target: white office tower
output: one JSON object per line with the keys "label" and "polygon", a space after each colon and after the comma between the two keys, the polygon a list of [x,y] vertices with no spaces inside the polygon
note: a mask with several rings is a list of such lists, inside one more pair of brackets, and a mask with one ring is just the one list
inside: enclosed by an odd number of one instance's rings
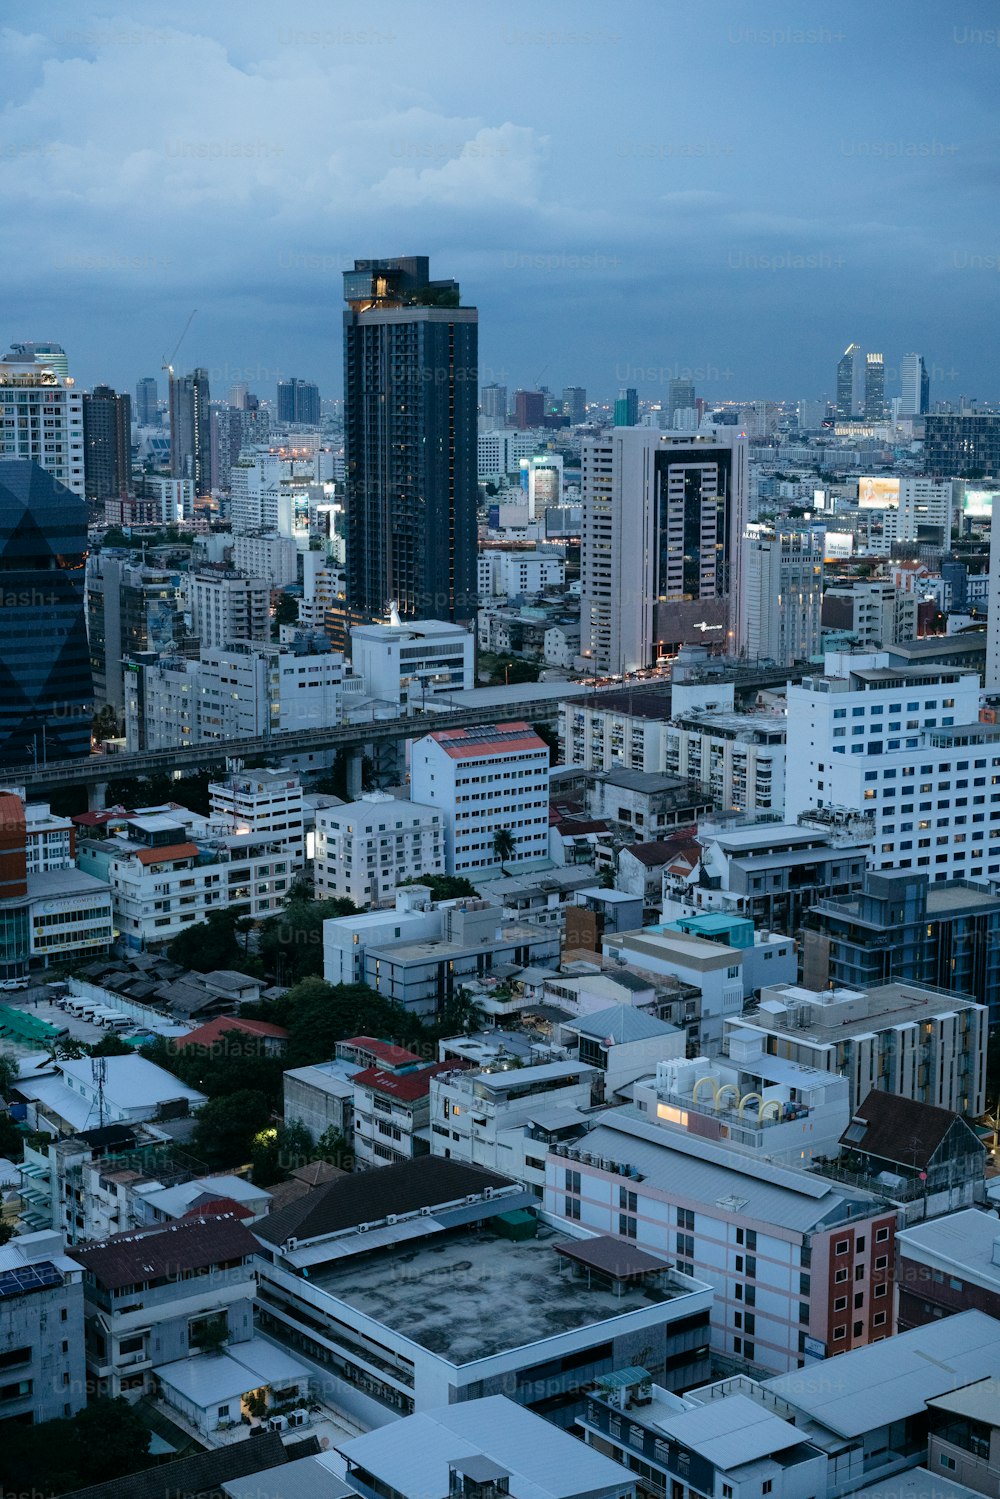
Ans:
{"label": "white office tower", "polygon": [[1000,784],[1000,726],[979,723],[980,687],[976,671],[935,667],[891,668],[888,653],[852,654],[827,653],[825,670],[787,687],[786,821],[809,809],[852,809],[871,821],[870,869],[926,871],[932,881],[1000,876],[1000,803],[991,800]]}
{"label": "white office tower", "polygon": [[249,578],[223,568],[206,568],[192,574],[189,579],[189,603],[192,631],[200,640],[202,648],[222,648],[240,641],[268,641],[270,637],[270,586],[265,578]]}
{"label": "white office tower", "polygon": [[984,686],[988,693],[1000,693],[1000,516],[996,525],[991,527],[989,562],[989,599],[993,602],[988,611],[986,668]]}
{"label": "white office tower", "polygon": [[814,657],[820,650],[823,583],[824,531],[817,529],[792,529],[773,532],[752,524],[744,537],[742,562],[744,585],[742,596],[743,615],[737,626],[737,653],[751,660],[771,661],[782,667]]}
{"label": "white office tower", "polygon": [[347,898],[360,907],[392,901],[397,886],[407,880],[445,872],[444,853],[444,815],[441,809],[395,798],[383,792],[369,792],[357,800],[338,807],[319,810],[316,815],[314,877],[316,899]]}
{"label": "white office tower", "polygon": [[740,542],[746,522],[746,438],[734,428],[707,429],[695,434],[671,434],[646,427],[620,428],[582,443],[581,651],[591,670],[622,674],[654,665],[660,656],[674,653],[684,643],[725,646],[739,616]]}
{"label": "white office tower", "polygon": [[298,548],[291,537],[268,534],[237,534],[233,539],[233,565],[236,570],[246,576],[266,579],[272,587],[281,588],[296,582],[298,567]]}
{"label": "white office tower", "polygon": [[[82,393],[74,389],[74,382],[66,372],[66,354],[56,345],[16,345],[0,363],[0,456],[32,460],[75,494],[84,496],[84,450]],[[41,354],[42,349],[55,351],[48,360]]]}
{"label": "white office tower", "polygon": [[476,869],[499,868],[501,862],[494,849],[494,834],[500,830],[511,833],[515,850],[505,865],[546,858],[548,850],[548,748],[527,723],[515,722],[496,725],[448,730],[426,736],[412,745],[410,793],[417,804],[440,808],[445,817],[447,873],[460,875]]}
{"label": "white office tower", "polygon": [[924,361],[921,355],[914,353],[907,353],[902,356],[900,367],[901,394],[900,399],[900,417],[910,417],[926,413],[928,409],[929,383]]}

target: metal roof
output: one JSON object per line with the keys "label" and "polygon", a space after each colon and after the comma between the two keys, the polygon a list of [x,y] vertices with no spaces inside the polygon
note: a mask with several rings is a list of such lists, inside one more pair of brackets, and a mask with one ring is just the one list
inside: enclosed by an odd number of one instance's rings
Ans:
{"label": "metal roof", "polygon": [[556,1252],[575,1262],[608,1275],[617,1280],[628,1280],[671,1269],[670,1262],[611,1235],[600,1235],[593,1238],[558,1242],[554,1246]]}
{"label": "metal roof", "polygon": [[903,1420],[922,1411],[927,1401],[994,1373],[1000,1362],[1000,1323],[980,1311],[967,1311],[847,1353],[825,1363],[821,1379],[813,1366],[764,1381],[764,1388],[843,1438],[853,1438],[884,1425]]}
{"label": "metal roof", "polygon": [[956,1270],[963,1280],[970,1280],[996,1293],[1000,1293],[1000,1263],[993,1259],[995,1247],[1000,1238],[1000,1220],[991,1212],[968,1208],[897,1231],[900,1254],[904,1257]]}
{"label": "metal roof", "polygon": [[[609,1039],[618,1044],[677,1034],[678,1028],[630,1005],[621,1004],[612,1006],[576,1019],[566,1024],[563,1029],[602,1040]],[[619,975],[610,975],[617,981]],[[644,983],[643,988],[650,987]]]}
{"label": "metal roof", "polygon": [[735,1393],[686,1411],[656,1415],[655,1425],[684,1446],[698,1453],[724,1472],[801,1444],[804,1439],[802,1431],[745,1395]]}

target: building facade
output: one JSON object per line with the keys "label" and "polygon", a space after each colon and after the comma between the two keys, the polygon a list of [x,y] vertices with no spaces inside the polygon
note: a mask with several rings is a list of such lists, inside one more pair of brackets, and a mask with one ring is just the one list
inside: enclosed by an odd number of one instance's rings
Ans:
{"label": "building facade", "polygon": [[371,791],[356,801],[317,812],[314,869],[316,899],[348,898],[359,907],[384,904],[392,900],[397,886],[404,881],[445,872],[445,819],[441,809]]}
{"label": "building facade", "polygon": [[16,349],[0,362],[0,456],[33,462],[75,495],[83,497],[85,492],[85,457],[83,423],[83,397],[68,374],[65,354],[52,358],[22,354]]}

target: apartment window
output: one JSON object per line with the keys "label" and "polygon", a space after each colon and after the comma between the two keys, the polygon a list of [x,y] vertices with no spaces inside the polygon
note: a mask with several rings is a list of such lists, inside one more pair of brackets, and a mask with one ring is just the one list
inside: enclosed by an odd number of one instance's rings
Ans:
{"label": "apartment window", "polygon": [[581,1204],[578,1198],[566,1196],[564,1200],[564,1216],[570,1219],[579,1221],[581,1214]]}
{"label": "apartment window", "polygon": [[848,1279],[848,1272],[847,1268],[836,1269],[835,1276],[835,1283],[842,1283]]}
{"label": "apartment window", "polygon": [[887,1268],[888,1258],[886,1255],[877,1256],[874,1262],[874,1266],[875,1270],[881,1270]]}
{"label": "apartment window", "polygon": [[579,1194],[581,1190],[581,1175],[579,1171],[567,1169],[564,1177],[565,1190],[569,1193],[574,1193]]}
{"label": "apartment window", "polygon": [[677,1218],[677,1228],[693,1231],[695,1226],[695,1216],[693,1210],[682,1209],[678,1209]]}
{"label": "apartment window", "polygon": [[834,1329],[833,1334],[833,1341],[839,1341],[846,1338],[846,1326],[841,1326]]}
{"label": "apartment window", "polygon": [[834,1311],[842,1311],[846,1310],[847,1304],[847,1296],[841,1296],[835,1299],[833,1306]]}
{"label": "apartment window", "polygon": [[623,1187],[619,1189],[619,1204],[620,1208],[631,1213],[637,1212],[637,1192],[628,1190]]}
{"label": "apartment window", "polygon": [[623,1214],[619,1214],[619,1226],[618,1231],[621,1236],[633,1239],[637,1238],[637,1220],[634,1216],[630,1216]]}
{"label": "apartment window", "polygon": [[855,1321],[853,1324],[853,1336],[857,1338],[863,1336],[864,1326],[863,1321]]}
{"label": "apartment window", "polygon": [[834,1253],[838,1255],[845,1254],[849,1251],[849,1241],[845,1239],[836,1242],[834,1249]]}
{"label": "apartment window", "polygon": [[875,1314],[873,1318],[873,1325],[878,1326],[884,1325],[886,1322],[886,1313],[882,1311]]}
{"label": "apartment window", "polygon": [[762,1494],[766,1495],[772,1493],[773,1483],[769,1478],[762,1483]]}
{"label": "apartment window", "polygon": [[883,1243],[888,1241],[889,1235],[889,1227],[881,1227],[876,1230],[875,1237],[875,1243]]}

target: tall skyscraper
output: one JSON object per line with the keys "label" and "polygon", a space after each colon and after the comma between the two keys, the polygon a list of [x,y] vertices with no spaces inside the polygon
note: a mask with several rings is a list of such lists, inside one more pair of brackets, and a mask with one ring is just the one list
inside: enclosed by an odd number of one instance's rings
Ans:
{"label": "tall skyscraper", "polygon": [[746,522],[746,439],[732,427],[698,434],[670,434],[648,427],[615,430],[582,443],[581,649],[596,671],[620,673],[647,667],[685,643],[728,646],[730,621],[739,618],[741,586],[740,545]]}
{"label": "tall skyscraper", "polygon": [[684,379],[676,378],[668,382],[667,416],[666,425],[671,430],[675,427],[675,414],[682,411],[694,410],[696,403],[695,388],[693,382]]}
{"label": "tall skyscraper", "polygon": [[93,698],[85,613],[85,569],[87,549],[87,518],[85,502],[36,463],[19,459],[0,460],[0,566],[4,580],[0,613],[0,767],[89,755]]}
{"label": "tall skyscraper", "polygon": [[563,413],[569,420],[571,426],[583,424],[586,420],[587,391],[582,387],[564,387],[562,393],[562,405]]}
{"label": "tall skyscraper", "polygon": [[507,386],[493,383],[481,387],[479,407],[481,415],[494,423],[500,429],[505,425],[507,416],[508,395]]}
{"label": "tall skyscraper", "polygon": [[520,430],[527,430],[543,426],[545,413],[545,394],[539,391],[516,390],[515,395],[515,425]]}
{"label": "tall skyscraper", "polygon": [[313,383],[297,378],[291,378],[277,383],[277,411],[278,421],[289,425],[316,426],[320,425],[320,396],[318,387]]}
{"label": "tall skyscraper", "polygon": [[231,489],[231,473],[243,450],[268,443],[270,438],[270,420],[268,411],[258,406],[255,398],[249,397],[255,403],[241,408],[213,405],[211,409],[211,461],[212,487],[227,491]]}
{"label": "tall skyscraper", "polygon": [[[66,355],[57,345],[17,344],[0,364],[0,455],[34,461],[75,494],[84,495],[84,454],[82,396],[74,387],[74,381],[65,373]],[[53,349],[52,363],[45,363],[39,350]]]}
{"label": "tall skyscraper", "polygon": [[884,359],[881,353],[869,352],[866,357],[864,407],[864,419],[869,422],[878,422],[884,419],[887,413],[885,398],[885,378]]}
{"label": "tall skyscraper", "polygon": [[477,501],[478,311],[460,304],[460,288],[455,280],[430,281],[427,256],[358,261],[344,274],[345,448],[348,601],[352,610],[372,618],[383,616],[394,601],[402,618],[469,619],[476,612]]}
{"label": "tall skyscraper", "polygon": [[175,478],[191,478],[194,482],[196,495],[208,494],[211,486],[211,439],[208,371],[197,367],[191,374],[182,376],[171,374],[169,386],[170,446],[171,476]]}
{"label": "tall skyscraper", "polygon": [[228,406],[238,410],[243,410],[247,408],[249,393],[249,385],[245,382],[234,382],[230,387],[227,402]]}
{"label": "tall skyscraper", "polygon": [[135,419],[138,426],[159,426],[158,391],[158,384],[155,377],[149,376],[140,379],[137,383],[135,397]]}
{"label": "tall skyscraper", "polygon": [[862,351],[860,345],[852,342],[845,350],[837,364],[835,414],[838,420],[850,421],[861,414],[861,367]]}
{"label": "tall skyscraper", "polygon": [[621,390],[614,404],[613,418],[615,427],[635,427],[638,422],[638,400],[636,388],[626,388]]}
{"label": "tall skyscraper", "polygon": [[925,423],[924,463],[926,474],[936,477],[970,477],[1000,480],[1000,415],[985,413],[934,413],[927,415]]}
{"label": "tall skyscraper", "polygon": [[909,353],[903,355],[901,362],[901,393],[900,416],[905,417],[925,414],[929,409],[929,378],[923,358],[918,354]]}
{"label": "tall skyscraper", "polygon": [[97,385],[91,393],[85,393],[82,401],[84,453],[85,491],[87,498],[100,500],[128,497],[131,481],[131,404],[128,394],[118,394],[110,387]]}
{"label": "tall skyscraper", "polygon": [[783,667],[811,658],[820,651],[825,532],[808,528],[791,528],[776,532],[751,526],[742,543],[742,583],[740,602],[742,614],[737,624],[737,653],[752,660],[770,660]]}

